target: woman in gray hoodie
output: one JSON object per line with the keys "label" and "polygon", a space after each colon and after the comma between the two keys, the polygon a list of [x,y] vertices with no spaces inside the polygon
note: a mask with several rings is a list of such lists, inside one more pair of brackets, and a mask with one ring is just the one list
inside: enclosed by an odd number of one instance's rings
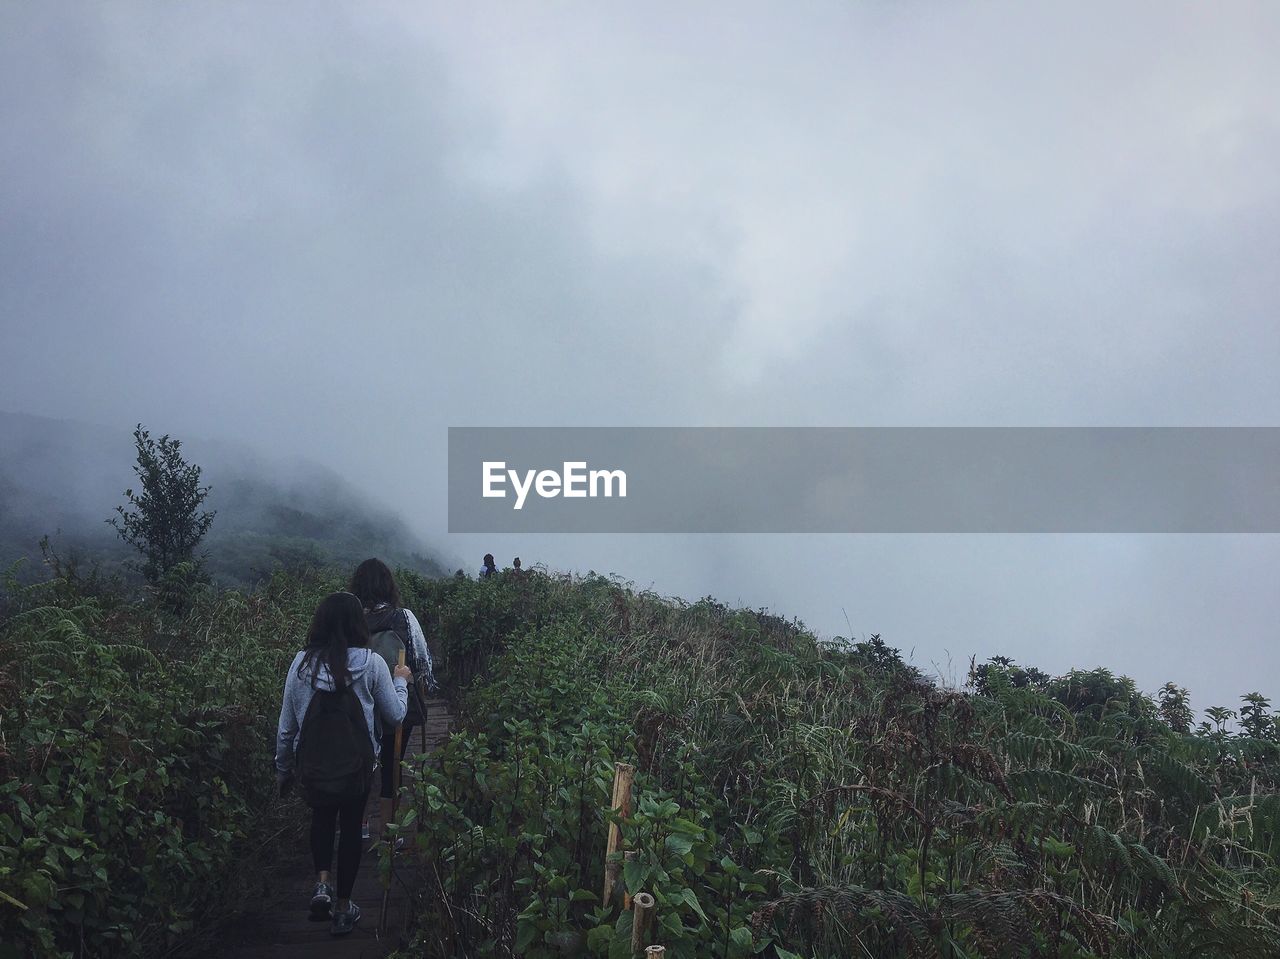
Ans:
{"label": "woman in gray hoodie", "polygon": [[[361,705],[374,756],[378,755],[377,719],[392,729],[405,717],[411,671],[406,667],[396,666],[393,677],[385,662],[368,648],[369,634],[361,601],[351,593],[341,592],[328,595],[317,608],[309,630],[305,649],[296,655],[287,675],[278,727],[275,762],[282,795],[292,786],[295,755],[307,710],[317,690],[333,691],[351,687]],[[313,918],[321,919],[332,913],[332,934],[339,935],[350,932],[360,917],[360,909],[349,900],[362,854],[361,823],[368,793],[341,805],[313,807],[310,841],[317,882],[310,906]],[[339,834],[336,880],[336,905],[330,880],[335,832]]]}

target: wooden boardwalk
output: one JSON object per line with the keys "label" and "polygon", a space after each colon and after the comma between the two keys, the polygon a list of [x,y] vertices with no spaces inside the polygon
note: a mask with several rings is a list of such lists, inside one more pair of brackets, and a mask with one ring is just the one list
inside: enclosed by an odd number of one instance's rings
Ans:
{"label": "wooden boardwalk", "polygon": [[[408,856],[400,857],[390,893],[385,935],[380,939],[377,934],[383,890],[378,873],[378,853],[365,852],[351,898],[362,910],[361,920],[351,935],[331,937],[329,921],[311,922],[307,911],[315,880],[305,839],[285,851],[271,870],[271,895],[229,927],[213,954],[230,959],[374,959],[393,952],[410,932],[410,889],[415,888],[417,879]],[[452,720],[445,699],[428,699],[426,734],[428,752],[433,752],[448,735]],[[377,782],[365,814],[378,818]],[[420,752],[420,732],[413,729],[408,755]]]}

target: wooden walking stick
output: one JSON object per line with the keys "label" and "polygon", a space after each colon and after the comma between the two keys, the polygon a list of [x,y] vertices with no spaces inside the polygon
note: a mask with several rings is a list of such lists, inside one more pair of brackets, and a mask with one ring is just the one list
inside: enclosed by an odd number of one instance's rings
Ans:
{"label": "wooden walking stick", "polygon": [[[387,912],[395,863],[394,855],[395,851],[394,840],[387,827],[390,823],[383,823],[383,832],[388,843],[389,868],[383,880],[383,893],[378,926],[378,937],[382,937],[386,931]],[[400,780],[400,753],[404,735],[403,722],[396,727],[393,756],[389,759],[393,763],[392,776],[393,787],[391,808],[393,817],[397,803]],[[398,656],[398,666],[405,666],[405,651],[402,647]]]}

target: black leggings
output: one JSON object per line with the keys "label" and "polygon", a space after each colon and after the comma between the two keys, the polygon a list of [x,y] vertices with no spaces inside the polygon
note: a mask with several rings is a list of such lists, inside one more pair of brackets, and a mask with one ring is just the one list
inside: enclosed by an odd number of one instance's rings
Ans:
{"label": "black leggings", "polygon": [[394,730],[380,739],[380,755],[381,777],[380,797],[386,799],[392,799],[394,794],[393,783],[393,775],[399,761],[403,759],[406,753],[413,728],[413,724],[407,721],[403,725],[401,745],[398,760],[391,759],[395,752],[395,740],[396,734]]}
{"label": "black leggings", "polygon": [[339,806],[313,808],[310,833],[310,841],[314,867],[317,872],[331,870],[336,827],[338,827],[338,844],[336,888],[337,899],[349,899],[360,863],[363,843],[361,838],[363,814],[367,799],[367,794]]}

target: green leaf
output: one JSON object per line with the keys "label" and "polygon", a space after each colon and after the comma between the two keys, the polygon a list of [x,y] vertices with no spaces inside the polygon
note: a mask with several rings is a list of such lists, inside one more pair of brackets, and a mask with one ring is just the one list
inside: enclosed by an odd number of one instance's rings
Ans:
{"label": "green leaf", "polygon": [[684,902],[698,914],[704,922],[709,922],[709,919],[701,906],[694,891],[688,887],[684,887],[680,891],[678,898]]}
{"label": "green leaf", "polygon": [[744,926],[740,926],[731,931],[730,935],[731,955],[733,950],[739,951],[739,954],[751,951],[753,943],[753,937],[750,928]]}
{"label": "green leaf", "polygon": [[625,860],[623,871],[624,880],[627,890],[633,893],[642,891],[646,882],[651,874],[650,867],[637,859]]}
{"label": "green leaf", "polygon": [[515,942],[515,947],[517,952],[525,952],[538,936],[538,930],[536,925],[532,922],[520,922]]}
{"label": "green leaf", "polygon": [[665,842],[666,849],[675,856],[683,856],[687,854],[692,850],[693,844],[693,840],[686,836],[673,834],[667,836]]}
{"label": "green leaf", "polygon": [[631,959],[630,940],[634,916],[633,912],[624,910],[614,925],[614,936],[609,945],[609,959]]}
{"label": "green leaf", "polygon": [[685,929],[678,915],[674,913],[668,912],[659,915],[659,926],[673,936],[678,937],[685,935]]}

